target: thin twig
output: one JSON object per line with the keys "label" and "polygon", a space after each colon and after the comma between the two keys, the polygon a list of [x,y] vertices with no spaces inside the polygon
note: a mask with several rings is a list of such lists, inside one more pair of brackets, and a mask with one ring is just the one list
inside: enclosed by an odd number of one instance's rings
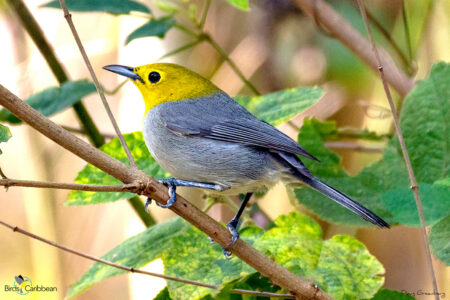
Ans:
{"label": "thin twig", "polygon": [[[185,279],[147,271],[137,269],[130,267],[125,266],[87,254],[82,252],[59,244],[34,234],[18,227],[9,224],[0,220],[0,224],[10,229],[14,232],[17,232],[62,250],[87,259],[93,261],[103,264],[126,271],[133,273],[137,273],[169,280],[202,287],[213,289],[219,289],[218,286]],[[279,294],[268,292],[262,292],[240,289],[233,289],[229,292],[237,294],[245,294],[258,296],[265,297],[286,298],[291,299],[295,299],[295,296],[290,294]]]}
{"label": "thin twig", "polygon": [[127,156],[130,163],[133,168],[137,168],[136,164],[127,145],[115,119],[103,92],[103,90],[99,82],[95,73],[88,57],[83,46],[80,38],[78,34],[72,21],[71,15],[66,5],[65,0],[59,0],[61,7],[64,12],[64,16],[70,28],[75,40],[78,47],[87,67],[95,85],[98,93],[101,99],[116,133],[118,136],[121,144],[125,151]]}
{"label": "thin twig", "polygon": [[211,3],[211,0],[206,0],[206,2],[203,11],[201,19],[199,24],[198,25],[199,29],[202,30],[203,30],[204,25],[206,21],[207,14]]}
{"label": "thin twig", "polygon": [[111,90],[105,90],[107,89],[103,88],[104,93],[108,95],[113,95],[117,93],[128,81],[128,79],[126,79],[124,80],[113,89]]}
{"label": "thin twig", "polygon": [[6,175],[4,174],[0,166],[0,177],[3,179],[7,179]]}
{"label": "thin twig", "polygon": [[423,211],[422,203],[419,192],[419,187],[417,183],[406,146],[400,126],[396,110],[388,85],[386,81],[382,63],[381,62],[377,48],[368,22],[363,0],[357,0],[358,5],[365,24],[376,60],[381,79],[392,114],[395,128],[400,145],[411,183],[411,189],[413,190],[417,208],[419,214],[423,236],[425,249],[426,249],[426,256],[428,265],[431,275],[432,282],[435,294],[435,299],[438,300],[439,298],[436,278],[432,262],[432,258],[429,243]]}
{"label": "thin twig", "polygon": [[[108,155],[67,131],[63,129],[47,118],[32,108],[26,103],[1,85],[0,86],[0,104],[12,113],[38,131],[64,148],[124,183],[142,183],[143,189],[142,194],[162,204],[166,204],[169,199],[168,189],[152,177],[137,169],[130,167]],[[268,277],[272,282],[301,299],[309,298],[322,299],[332,299],[329,295],[308,280],[299,277],[269,258],[241,239],[237,240],[233,246],[229,246],[232,237],[229,230],[210,217],[180,195],[176,195],[177,201],[169,208],[174,212],[196,227],[210,237],[221,246],[230,251],[264,276]]]}
{"label": "thin twig", "polygon": [[174,26],[174,27],[187,34],[194,37],[198,37],[198,34],[190,29],[180,24],[176,23]]}
{"label": "thin twig", "polygon": [[158,59],[158,61],[168,57],[179,53],[191,48],[195,46],[203,41],[203,39],[199,38],[198,37],[195,41],[191,42],[188,43],[167,53],[162,56]]}
{"label": "thin twig", "polygon": [[261,94],[251,82],[245,77],[241,71],[234,62],[214,39],[207,33],[203,32],[204,38],[222,57],[230,66],[233,70],[238,76],[252,91],[255,95],[259,95]]}
{"label": "thin twig", "polygon": [[137,184],[130,183],[132,184],[110,185],[97,185],[85,184],[67,183],[47,182],[26,180],[22,180],[6,178],[2,178],[0,181],[0,186],[5,186],[5,188],[16,186],[24,187],[45,188],[57,189],[72,190],[86,191],[99,192],[137,192],[141,187]]}

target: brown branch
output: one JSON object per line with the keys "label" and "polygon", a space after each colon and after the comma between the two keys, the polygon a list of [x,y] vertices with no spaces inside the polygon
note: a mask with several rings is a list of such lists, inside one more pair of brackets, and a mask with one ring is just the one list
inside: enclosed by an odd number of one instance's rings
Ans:
{"label": "brown branch", "polygon": [[6,178],[2,178],[0,181],[0,186],[4,186],[7,188],[14,186],[26,187],[41,188],[61,189],[70,190],[88,191],[97,192],[130,192],[135,193],[141,190],[140,185],[136,184],[109,185],[94,185],[86,184],[66,183],[48,182],[25,180],[12,179]]}
{"label": "brown branch", "polygon": [[[293,0],[302,10],[312,18],[316,17],[319,22],[332,36],[338,40],[373,69],[378,71],[378,65],[371,48],[370,42],[367,40],[344,19],[329,5],[324,0]],[[386,81],[403,97],[411,90],[414,85],[413,80],[407,76],[404,72],[397,67],[388,53],[380,47],[378,47],[379,54],[381,62],[386,71]]]}
{"label": "brown branch", "polygon": [[431,275],[432,282],[434,290],[435,299],[438,300],[439,298],[437,283],[432,261],[431,251],[429,246],[425,220],[424,217],[422,204],[419,192],[419,187],[415,177],[414,173],[402,132],[394,103],[390,91],[386,78],[388,74],[385,74],[384,67],[378,51],[374,41],[372,33],[368,22],[363,0],[357,0],[357,2],[367,30],[374,55],[377,63],[380,76],[392,114],[394,121],[395,128],[409,176],[416,203],[416,204],[420,219],[426,253],[427,262]]}
{"label": "brown branch", "polygon": [[80,52],[92,78],[109,118],[114,128],[116,133],[132,167],[137,168],[136,164],[126,143],[118,125],[114,117],[104,94],[103,89],[99,82],[84,48],[82,44],[81,40],[78,34],[72,21],[71,15],[68,10],[66,5],[65,0],[59,0],[61,7],[63,10],[65,18],[70,28]]}
{"label": "brown branch", "polygon": [[[17,232],[62,250],[84,258],[116,268],[133,273],[137,273],[146,275],[154,277],[162,278],[167,280],[179,282],[202,287],[213,289],[219,289],[218,286],[185,279],[152,272],[137,269],[130,267],[125,266],[84,253],[79,251],[59,244],[34,234],[18,227],[9,224],[0,220],[0,224],[6,227],[11,229],[13,232]],[[268,292],[262,292],[240,289],[233,289],[229,292],[237,294],[245,294],[265,297],[286,298],[291,299],[295,299],[295,296],[290,294],[279,294]]]}
{"label": "brown branch", "polygon": [[[138,184],[143,188],[138,192],[162,204],[166,204],[169,198],[168,189],[163,185],[150,176],[139,170],[128,166],[101,151],[70,133],[46,118],[8,90],[0,85],[0,104],[38,131],[64,148],[126,184],[134,183]],[[312,283],[297,276],[268,258],[240,238],[232,247],[227,247],[231,241],[231,234],[226,228],[183,198],[177,194],[177,201],[170,209],[209,236],[221,246],[227,249],[263,275],[269,278],[272,282],[293,294],[299,299],[309,298],[322,299],[332,299],[324,291],[319,289]]]}

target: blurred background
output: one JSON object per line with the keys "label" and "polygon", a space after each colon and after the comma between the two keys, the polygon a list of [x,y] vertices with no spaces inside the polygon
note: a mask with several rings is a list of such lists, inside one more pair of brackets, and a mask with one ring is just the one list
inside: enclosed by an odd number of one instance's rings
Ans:
{"label": "blurred background", "polygon": [[[367,129],[381,134],[393,132],[389,108],[378,76],[337,41],[329,37],[291,1],[284,0],[276,1],[263,0],[250,2],[251,12],[239,11],[224,1],[213,1],[204,28],[225,50],[261,93],[299,86],[322,86],[327,94],[313,107],[294,120],[297,126],[301,125],[302,118],[314,116],[320,120],[336,120],[339,126]],[[127,238],[146,228],[126,201],[87,206],[64,206],[68,191],[24,188],[0,189],[0,219],[56,242],[99,257]],[[389,32],[400,50],[396,51],[394,46],[376,30],[376,41],[387,49],[401,69],[418,81],[429,73],[431,65],[438,61],[450,61],[450,2],[445,0],[427,1],[404,1],[410,10],[409,20],[410,42],[405,39],[401,0],[366,1],[367,8]],[[170,51],[190,41],[189,36],[177,30],[170,30],[164,39],[154,37],[134,40],[125,46],[126,35],[145,22],[145,17],[115,16],[103,13],[73,13],[73,19],[95,70],[104,88],[111,91],[121,83],[122,78],[101,69],[103,65],[116,64],[136,66],[154,62]],[[2,227],[0,231],[0,284],[13,284],[15,275],[22,274],[42,285],[57,286],[59,292],[21,296],[0,291],[1,299],[29,298],[62,299],[70,286],[91,266],[91,262],[13,232]],[[386,268],[385,287],[402,291],[432,290],[424,257],[423,240],[419,229],[399,226],[387,231],[341,226],[320,221],[327,239],[338,232],[353,235],[364,243]],[[10,141],[2,146],[1,168],[9,178],[64,182],[72,182],[85,163],[25,125],[9,126],[13,136]],[[0,83],[21,98],[58,84],[43,58],[6,1],[0,3]],[[47,1],[27,0],[26,4],[39,24],[71,79],[90,78],[61,11],[39,7]],[[161,61],[181,64],[205,76],[231,95],[252,93],[217,52],[206,42]],[[165,285],[163,280],[133,274],[118,276],[95,285],[76,299],[152,299]],[[140,95],[131,83],[127,83],[115,94],[107,97],[123,133],[141,130],[144,107]],[[364,167],[380,158],[383,142],[364,142],[348,139],[329,145],[340,155],[349,174],[356,174]],[[294,210],[284,186],[278,185],[258,202],[261,210],[271,219]],[[82,100],[102,133],[113,134],[113,129],[97,94],[92,94]],[[366,32],[354,1],[333,1],[334,8],[360,31]],[[440,260],[434,260],[439,288],[450,298],[450,272]],[[78,122],[71,108],[51,118],[59,124],[79,129]],[[158,222],[174,216],[172,212],[152,205],[151,212]],[[217,220],[227,221],[233,213],[219,205],[210,212]],[[155,261],[143,269],[163,273],[162,261]],[[201,197],[197,193],[180,189],[181,194],[196,201]],[[297,133],[292,127],[285,125],[280,128],[294,138]],[[153,1],[145,0],[156,15],[162,14]],[[349,145],[359,145],[358,149],[343,149]],[[204,2],[191,0],[201,8]]]}

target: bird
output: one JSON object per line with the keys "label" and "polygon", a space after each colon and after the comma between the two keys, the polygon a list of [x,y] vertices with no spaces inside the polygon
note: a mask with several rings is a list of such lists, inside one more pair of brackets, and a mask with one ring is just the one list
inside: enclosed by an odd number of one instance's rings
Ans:
{"label": "bird", "polygon": [[[166,209],[176,202],[176,186],[184,186],[200,188],[213,193],[229,195],[246,194],[237,213],[226,226],[233,236],[228,249],[239,239],[238,227],[239,220],[253,193],[270,187],[281,181],[288,185],[305,184],[377,226],[389,228],[389,224],[370,210],[353,200],[348,196],[318,179],[306,168],[301,159],[319,160],[304,149],[301,145],[271,125],[260,120],[206,78],[182,66],[169,63],[155,63],[134,67],[119,65],[107,65],[104,69],[129,78],[139,90],[145,103],[145,111],[143,125],[143,134],[146,146],[153,157],[160,166],[171,174],[172,178],[159,180],[169,188],[169,199],[166,205],[158,204]],[[231,255],[230,251],[223,249],[227,258]]]}
{"label": "bird", "polygon": [[19,290],[20,294],[24,294],[25,288],[28,284],[29,286],[29,281],[25,279],[24,278],[22,275],[17,275],[19,276],[15,276],[15,280],[18,284],[19,286]]}

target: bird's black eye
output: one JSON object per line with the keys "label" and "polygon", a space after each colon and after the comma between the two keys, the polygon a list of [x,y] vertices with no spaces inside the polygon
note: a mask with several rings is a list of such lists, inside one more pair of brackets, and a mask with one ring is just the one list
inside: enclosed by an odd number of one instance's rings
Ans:
{"label": "bird's black eye", "polygon": [[161,75],[157,72],[154,71],[149,74],[148,78],[151,83],[155,83],[159,82],[160,78],[161,80]]}

